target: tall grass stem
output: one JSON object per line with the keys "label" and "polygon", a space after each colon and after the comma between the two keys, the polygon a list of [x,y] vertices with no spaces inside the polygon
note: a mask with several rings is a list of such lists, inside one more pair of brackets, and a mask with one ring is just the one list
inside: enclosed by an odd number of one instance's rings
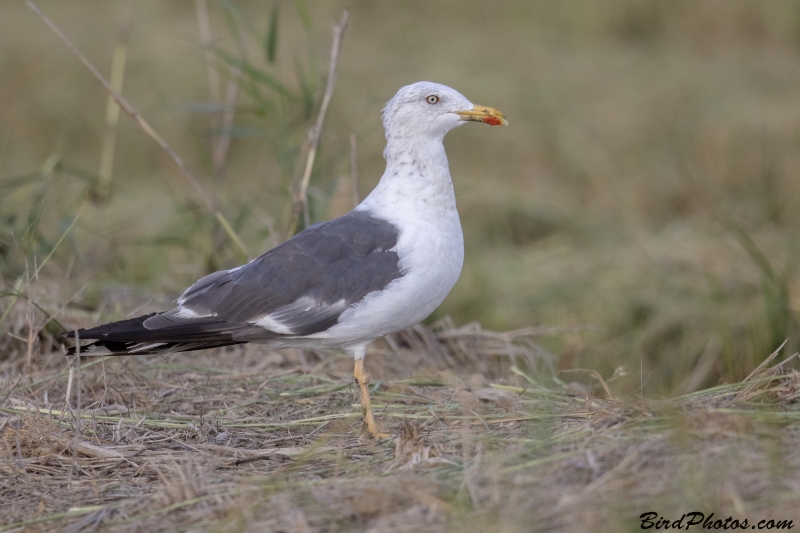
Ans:
{"label": "tall grass stem", "polygon": [[306,228],[311,224],[307,198],[308,188],[314,164],[324,121],[333,93],[337,79],[337,67],[344,34],[349,18],[349,11],[345,10],[338,25],[334,26],[328,75],[325,90],[316,122],[309,136],[309,148],[304,171],[298,192],[295,198],[293,211],[286,237],[290,237],[296,229],[299,215],[303,213]]}
{"label": "tall grass stem", "polygon": [[354,207],[360,203],[360,198],[358,182],[357,153],[357,142],[355,134],[350,134],[349,141],[350,139],[350,168],[351,184]]}
{"label": "tall grass stem", "polygon": [[206,192],[181,158],[135,109],[131,104],[115,91],[109,82],[70,41],[61,31],[38,7],[35,3],[29,0],[25,4],[35,12],[92,74],[110,94],[116,102],[134,121],[168,156],[176,165],[201,197],[206,206],[220,222],[232,241],[237,246],[244,256],[249,258],[249,254],[243,242],[219,209],[216,203]]}
{"label": "tall grass stem", "polygon": [[[119,106],[110,93],[107,100],[105,119],[105,126],[98,177],[97,195],[101,201],[108,201],[110,194],[112,173],[119,116]],[[121,94],[123,85],[128,46],[133,19],[135,0],[128,0],[123,9],[112,60],[110,83],[115,92]]]}

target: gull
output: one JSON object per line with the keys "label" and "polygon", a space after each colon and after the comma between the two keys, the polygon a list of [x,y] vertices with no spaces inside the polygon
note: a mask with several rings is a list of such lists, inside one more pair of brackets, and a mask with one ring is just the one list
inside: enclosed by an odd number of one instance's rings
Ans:
{"label": "gull", "polygon": [[[427,317],[440,305],[459,278],[464,256],[463,237],[443,139],[449,131],[471,120],[492,125],[508,125],[504,115],[493,108],[475,105],[454,89],[428,81],[402,87],[383,109],[386,169],[377,186],[354,210],[338,218],[313,225],[243,266],[215,272],[199,279],[178,298],[174,309],[66,333],[78,343],[66,355],[132,355],[190,351],[255,342],[277,349],[290,347],[341,350],[355,358],[354,379],[358,387],[364,425],[373,438],[387,437],[375,424],[369,394],[369,375],[364,368],[365,349],[373,340],[414,325]],[[82,339],[94,342],[80,346]]]}

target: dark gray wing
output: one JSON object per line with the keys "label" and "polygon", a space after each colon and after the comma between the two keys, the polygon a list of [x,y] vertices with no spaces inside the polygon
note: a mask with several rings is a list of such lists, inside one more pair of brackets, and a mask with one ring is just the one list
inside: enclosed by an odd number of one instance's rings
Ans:
{"label": "dark gray wing", "polygon": [[193,313],[200,317],[211,317],[230,323],[260,323],[274,326],[276,333],[291,335],[307,335],[325,330],[337,322],[339,315],[348,307],[364,298],[368,293],[383,289],[392,281],[402,276],[397,254],[394,250],[400,231],[387,221],[373,217],[366,211],[355,211],[331,221],[314,225],[244,266],[227,271],[217,272],[203,278],[189,288],[177,301],[184,316]]}
{"label": "dark gray wing", "polygon": [[354,211],[331,221],[314,225],[242,267],[213,273],[200,279],[179,298],[177,308],[166,312],[79,331],[79,338],[127,343],[142,350],[145,343],[234,343],[288,336],[304,336],[325,330],[337,323],[341,313],[371,292],[383,289],[392,281],[403,276],[395,248],[399,235],[399,229],[389,222],[372,216],[366,211]]}

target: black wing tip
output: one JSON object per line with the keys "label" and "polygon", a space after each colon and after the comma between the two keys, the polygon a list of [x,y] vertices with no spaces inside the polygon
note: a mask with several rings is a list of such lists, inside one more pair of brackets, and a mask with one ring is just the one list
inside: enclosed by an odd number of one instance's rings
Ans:
{"label": "black wing tip", "polygon": [[69,331],[63,334],[61,338],[71,338],[99,340],[107,338],[109,334],[130,333],[138,333],[143,331],[147,331],[143,326],[144,321],[158,314],[160,314],[154,312],[130,319],[125,319],[113,322],[106,323],[89,329],[82,328]]}
{"label": "black wing tip", "polygon": [[[80,346],[80,355],[91,355],[91,348],[95,346],[95,343],[91,343],[86,345]],[[74,346],[67,349],[65,356],[73,356],[78,355],[78,346]]]}
{"label": "black wing tip", "polygon": [[[145,350],[135,348],[141,343],[131,342],[99,341],[80,346],[80,355],[91,356],[115,356],[138,355],[147,355],[200,350],[228,346],[238,345],[247,343],[247,341],[227,340],[217,340],[204,342],[167,342]],[[78,345],[67,349],[65,356],[73,356],[78,355]]]}

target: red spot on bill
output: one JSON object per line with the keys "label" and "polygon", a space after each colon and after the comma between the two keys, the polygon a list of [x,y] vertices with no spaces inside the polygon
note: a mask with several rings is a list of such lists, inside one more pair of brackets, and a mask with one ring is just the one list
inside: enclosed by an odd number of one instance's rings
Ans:
{"label": "red spot on bill", "polygon": [[489,116],[487,116],[483,118],[483,122],[490,125],[494,126],[501,125],[502,123],[500,119],[495,117]]}

